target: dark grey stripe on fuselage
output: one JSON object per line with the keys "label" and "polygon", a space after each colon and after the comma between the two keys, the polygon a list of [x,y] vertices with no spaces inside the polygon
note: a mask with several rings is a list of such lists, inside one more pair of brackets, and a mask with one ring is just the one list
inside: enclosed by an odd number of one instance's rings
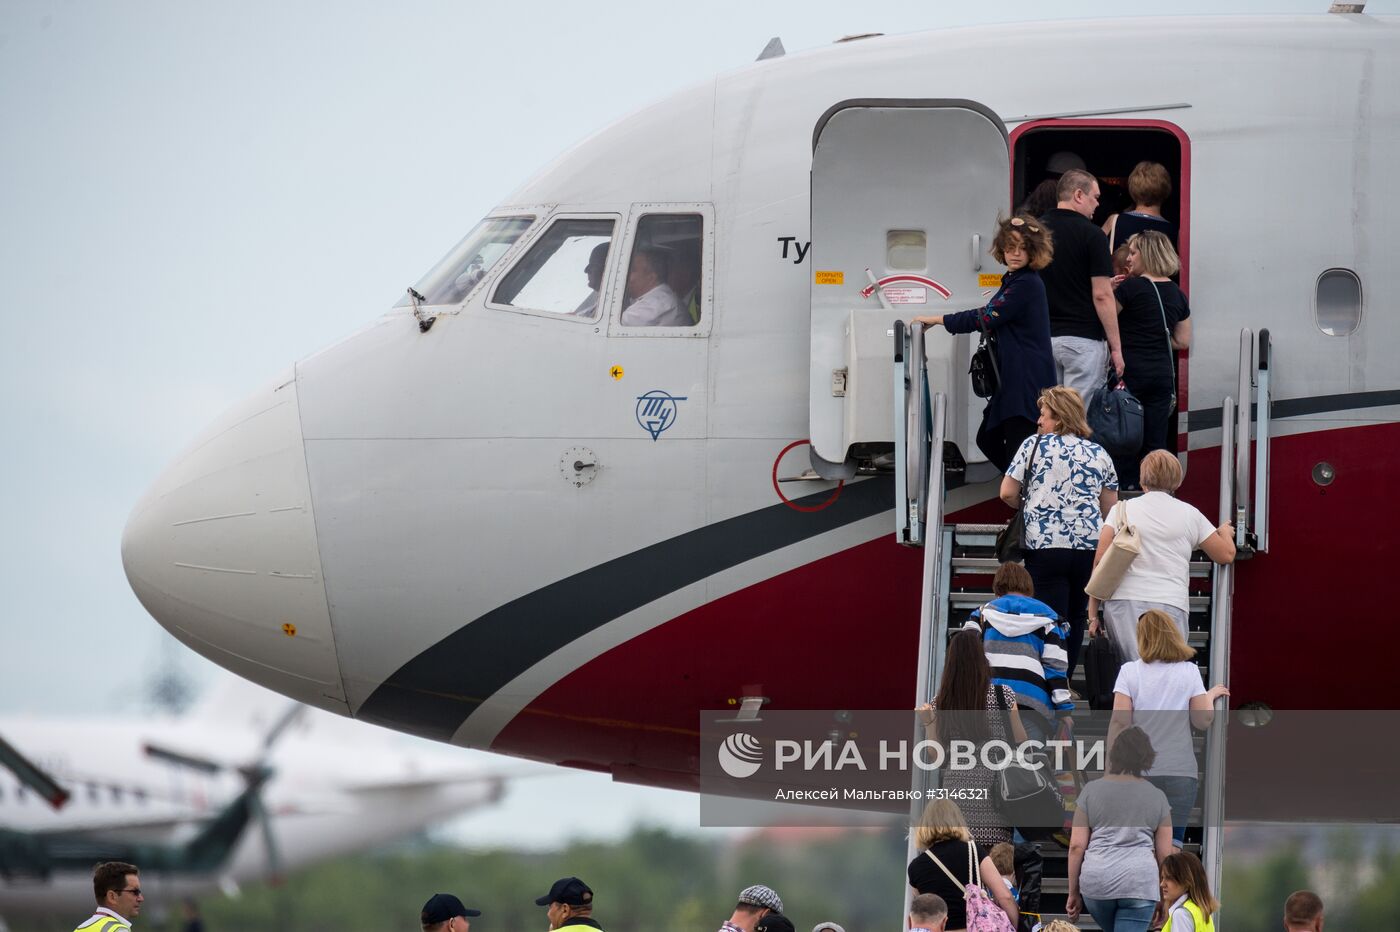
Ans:
{"label": "dark grey stripe on fuselage", "polygon": [[[1280,419],[1331,412],[1400,405],[1400,390],[1383,390],[1346,394],[1274,400],[1271,405],[1271,415],[1273,419]],[[1218,429],[1221,425],[1221,407],[1190,411],[1188,420],[1190,432]],[[1257,403],[1251,412],[1252,416],[1257,416]]]}
{"label": "dark grey stripe on fuselage", "polygon": [[[446,741],[474,711],[501,687],[567,644],[622,615],[691,583],[781,548],[893,508],[893,482],[886,476],[849,484],[835,505],[817,513],[805,513],[777,504],[688,532],[623,556],[527,594],[476,619],[421,652],[382,683],[358,710],[357,718]],[[1274,419],[1400,404],[1400,389],[1273,401]],[[1191,433],[1220,427],[1221,408],[1189,411]],[[815,505],[831,494],[824,491],[796,500],[799,505]]]}
{"label": "dark grey stripe on fuselage", "polygon": [[[357,718],[446,741],[488,697],[538,662],[612,620],[683,587],[776,550],[894,508],[893,481],[888,477],[874,477],[846,485],[835,504],[818,512],[799,512],[781,503],[708,525],[612,560],[526,594],[483,615],[419,653],[380,685],[355,714]],[[820,504],[832,494],[829,489],[795,500],[804,507]]]}

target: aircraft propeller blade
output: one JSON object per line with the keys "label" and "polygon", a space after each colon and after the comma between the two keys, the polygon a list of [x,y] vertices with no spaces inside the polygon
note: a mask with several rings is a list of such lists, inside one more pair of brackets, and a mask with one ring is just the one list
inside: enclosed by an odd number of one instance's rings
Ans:
{"label": "aircraft propeller blade", "polygon": [[260,795],[255,795],[252,800],[254,817],[258,823],[268,864],[268,882],[274,886],[280,883],[282,879],[282,868],[280,854],[274,833],[270,815]]}
{"label": "aircraft propeller blade", "polygon": [[228,765],[211,759],[175,750],[151,743],[146,743],[143,749],[148,756],[192,769],[207,774],[215,774],[226,769]]}
{"label": "aircraft propeller blade", "polygon": [[292,702],[270,729],[264,738],[262,746],[265,753],[269,751],[291,725],[302,715],[307,707],[303,704],[298,702]]}
{"label": "aircraft propeller blade", "polygon": [[35,792],[43,798],[56,810],[61,808],[70,798],[70,794],[43,770],[28,759],[4,739],[0,737],[0,764],[12,771],[21,783]]}

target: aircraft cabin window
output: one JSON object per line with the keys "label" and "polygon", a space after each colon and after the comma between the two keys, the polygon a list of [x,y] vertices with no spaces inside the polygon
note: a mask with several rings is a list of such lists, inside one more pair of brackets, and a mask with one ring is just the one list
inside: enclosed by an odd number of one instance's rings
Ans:
{"label": "aircraft cabin window", "polygon": [[701,279],[703,248],[703,217],[698,214],[651,214],[642,217],[638,224],[628,268],[620,322],[625,327],[691,327],[699,324],[701,313]]}
{"label": "aircraft cabin window", "polygon": [[927,236],[924,230],[892,230],[887,232],[887,254],[885,263],[890,271],[921,271],[927,268]]}
{"label": "aircraft cabin window", "polygon": [[1333,268],[1326,271],[1317,279],[1315,301],[1315,322],[1324,334],[1332,336],[1348,336],[1358,328],[1362,311],[1362,289],[1358,276],[1349,269]]}
{"label": "aircraft cabin window", "polygon": [[[484,277],[514,243],[522,236],[535,220],[531,215],[514,217],[488,218],[482,221],[440,261],[414,285],[414,289],[424,296],[426,305],[450,305],[460,303],[477,283]],[[395,306],[411,306],[411,300],[406,294]]]}

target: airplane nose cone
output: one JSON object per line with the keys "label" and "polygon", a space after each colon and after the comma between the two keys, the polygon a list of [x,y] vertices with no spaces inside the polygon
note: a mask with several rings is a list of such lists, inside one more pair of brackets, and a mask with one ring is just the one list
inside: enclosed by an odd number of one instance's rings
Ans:
{"label": "airplane nose cone", "polygon": [[132,511],[122,539],[122,558],[129,584],[150,615],[186,645],[237,674],[309,704],[348,714],[338,665],[320,561],[302,438],[294,372],[289,372],[224,415],[158,478]]}

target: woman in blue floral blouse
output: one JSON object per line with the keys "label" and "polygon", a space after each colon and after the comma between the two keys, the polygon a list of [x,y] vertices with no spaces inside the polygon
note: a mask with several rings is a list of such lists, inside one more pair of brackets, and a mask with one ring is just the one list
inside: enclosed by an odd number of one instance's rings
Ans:
{"label": "woman in blue floral blouse", "polygon": [[1042,389],[1055,385],[1056,375],[1052,352],[1046,291],[1037,271],[1048,266],[1054,253],[1050,231],[1031,216],[1017,216],[1000,221],[990,251],[994,259],[1008,268],[999,289],[985,307],[944,315],[919,316],[912,320],[929,326],[942,325],[952,334],[986,331],[996,335],[996,359],[1000,385],[986,405],[976,439],[977,446],[997,469],[1003,472],[1024,439],[1035,432],[1036,400]]}
{"label": "woman in blue floral blouse", "polygon": [[1034,581],[1035,596],[1057,612],[1061,621],[1069,623],[1067,679],[1073,676],[1083,638],[1088,597],[1084,590],[1092,571],[1094,554],[1104,518],[1117,501],[1118,479],[1109,453],[1091,440],[1082,399],[1076,390],[1057,385],[1040,393],[1038,433],[1023,441],[1001,481],[1000,498],[1013,508],[1019,505],[1023,478],[1033,449],[1034,455],[1025,509],[1025,566]]}

